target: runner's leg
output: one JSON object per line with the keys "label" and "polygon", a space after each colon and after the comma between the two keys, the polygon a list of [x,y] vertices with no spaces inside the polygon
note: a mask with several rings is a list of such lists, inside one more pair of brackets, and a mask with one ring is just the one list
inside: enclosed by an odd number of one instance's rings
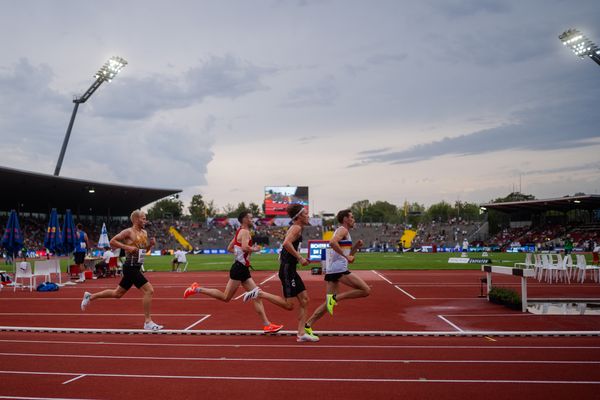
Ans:
{"label": "runner's leg", "polygon": [[338,302],[345,299],[358,298],[365,297],[369,296],[371,290],[369,286],[358,276],[354,274],[347,275],[343,275],[339,281],[345,285],[354,289],[343,292],[336,295],[335,300]]}
{"label": "runner's leg", "polygon": [[91,295],[90,300],[91,301],[102,298],[119,298],[123,296],[123,295],[128,291],[120,286],[118,286],[114,289],[107,289],[105,290]]}
{"label": "runner's leg", "polygon": [[[327,302],[322,302],[313,313],[311,317],[307,320],[306,325],[310,327],[317,321],[325,314],[327,309],[326,306]],[[338,282],[327,281],[327,294],[337,294],[339,286]]]}
{"label": "runner's leg", "polygon": [[153,287],[150,282],[146,282],[140,289],[142,291],[143,295],[142,301],[143,305],[145,320],[146,323],[151,322],[151,304],[154,292]]}
{"label": "runner's leg", "polygon": [[[270,322],[267,317],[264,308],[262,301],[259,297],[254,300],[254,307],[256,311],[263,321],[263,325],[266,326],[270,325]],[[242,285],[246,291],[250,291],[258,285],[252,280],[254,279],[250,278],[242,283]]]}
{"label": "runner's leg", "polygon": [[297,298],[299,302],[298,323],[298,331],[297,335],[300,336],[304,335],[304,330],[306,321],[306,317],[309,300],[308,292],[305,290],[297,295]]}
{"label": "runner's leg", "polygon": [[242,282],[230,279],[229,280],[226,287],[224,292],[217,289],[200,287],[199,289],[199,293],[207,295],[221,301],[229,302]]}

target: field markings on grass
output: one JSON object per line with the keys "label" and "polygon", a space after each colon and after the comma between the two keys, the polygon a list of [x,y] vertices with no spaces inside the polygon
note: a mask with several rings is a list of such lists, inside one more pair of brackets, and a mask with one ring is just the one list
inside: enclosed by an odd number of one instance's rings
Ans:
{"label": "field markings on grass", "polygon": [[394,285],[395,288],[403,293],[407,296],[414,300],[416,300],[416,297],[415,297],[403,289],[398,285]]}
{"label": "field markings on grass", "polygon": [[318,345],[312,346],[304,344],[251,344],[239,343],[219,344],[197,343],[152,343],[104,341],[81,341],[47,340],[2,339],[1,339],[0,343],[9,343],[54,345],[56,344],[102,346],[128,346],[153,347],[216,348],[294,348],[303,349],[302,351],[314,350],[320,352],[322,348],[337,349],[359,348],[368,349],[443,349],[456,349],[463,350],[467,349],[484,350],[496,350],[500,349],[512,350],[521,349],[546,351],[549,350],[589,350],[600,350],[600,346],[538,346],[504,345],[492,346],[488,345],[484,346],[480,345],[327,345],[319,343]]}
{"label": "field markings on grass", "polygon": [[[258,286],[262,285],[267,282],[274,278],[274,277],[278,275],[279,274],[275,273],[273,274],[258,284]],[[234,300],[238,300],[244,296],[245,294],[245,292],[234,298]]]}
{"label": "field markings on grass", "polygon": [[[539,364],[562,365],[595,365],[600,364],[600,360],[511,360],[477,359],[457,359],[453,360],[445,359],[412,359],[408,358],[398,359],[364,359],[354,358],[350,359],[340,358],[273,358],[243,357],[212,357],[150,356],[104,355],[76,354],[28,353],[9,352],[11,353],[0,353],[0,356],[11,357],[88,359],[121,360],[169,361],[227,362],[250,362],[254,363],[258,362],[287,363],[356,363],[379,364],[491,364]],[[85,376],[83,373],[82,375],[69,381],[62,383],[65,384]]]}
{"label": "field markings on grass", "polygon": [[[210,314],[206,314],[201,317],[203,318],[201,318],[189,326],[183,329],[185,330],[189,330],[202,322],[211,316]],[[202,315],[201,313],[200,315]]]}
{"label": "field markings on grass", "polygon": [[465,331],[458,326],[450,321],[442,315],[437,315],[438,317],[455,329],[460,332],[464,332]]}
{"label": "field markings on grass", "polygon": [[[459,383],[471,384],[475,383],[490,384],[530,384],[539,385],[543,384],[552,385],[600,385],[600,381],[536,380],[520,380],[516,379],[512,380],[506,379],[499,380],[479,379],[438,379],[416,378],[339,378],[317,377],[284,377],[262,376],[216,376],[172,375],[134,374],[98,373],[85,373],[86,377],[143,379],[198,380],[222,380],[245,381],[281,381],[304,382],[359,382],[382,383],[450,383],[454,384]],[[25,375],[74,376],[78,376],[82,373],[64,372],[26,371],[8,371],[0,370],[0,374],[21,375]]]}

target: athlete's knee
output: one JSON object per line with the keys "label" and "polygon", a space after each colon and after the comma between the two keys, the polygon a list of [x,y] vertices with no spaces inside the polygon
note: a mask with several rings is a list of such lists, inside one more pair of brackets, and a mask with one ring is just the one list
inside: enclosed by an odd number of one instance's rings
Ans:
{"label": "athlete's knee", "polygon": [[309,302],[309,297],[307,296],[306,296],[299,298],[299,300],[300,306],[305,308],[307,307]]}
{"label": "athlete's knee", "polygon": [[292,311],[294,308],[294,303],[292,301],[288,300],[286,300],[286,302],[284,304],[284,308],[289,311]]}
{"label": "athlete's knee", "polygon": [[126,293],[124,292],[119,290],[115,290],[114,292],[113,290],[113,297],[117,299],[119,299]]}
{"label": "athlete's knee", "polygon": [[371,291],[371,287],[367,285],[362,289],[363,298],[364,297],[366,297],[370,295]]}

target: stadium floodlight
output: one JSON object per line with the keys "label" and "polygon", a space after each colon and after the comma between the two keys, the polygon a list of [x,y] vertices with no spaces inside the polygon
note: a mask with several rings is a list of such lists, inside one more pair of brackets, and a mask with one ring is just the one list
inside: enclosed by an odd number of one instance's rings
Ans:
{"label": "stadium floodlight", "polygon": [[570,47],[574,54],[581,58],[589,57],[600,65],[600,48],[580,31],[576,29],[569,29],[561,34],[558,38],[562,41],[563,45]]}
{"label": "stadium floodlight", "polygon": [[123,58],[115,56],[110,58],[98,71],[94,76],[96,79],[94,82],[82,96],[73,98],[74,106],[70,121],[64,138],[59,157],[54,173],[54,176],[58,176],[60,172],[73,125],[78,110],[79,104],[85,103],[100,86],[104,82],[111,82],[122,69],[129,63]]}

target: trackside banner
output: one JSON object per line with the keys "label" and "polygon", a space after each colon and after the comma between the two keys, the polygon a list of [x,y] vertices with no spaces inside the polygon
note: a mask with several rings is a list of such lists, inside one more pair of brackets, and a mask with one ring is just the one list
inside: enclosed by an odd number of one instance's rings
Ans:
{"label": "trackside banner", "polygon": [[491,259],[487,258],[477,258],[457,257],[453,257],[449,258],[448,263],[459,264],[489,264],[491,263]]}

